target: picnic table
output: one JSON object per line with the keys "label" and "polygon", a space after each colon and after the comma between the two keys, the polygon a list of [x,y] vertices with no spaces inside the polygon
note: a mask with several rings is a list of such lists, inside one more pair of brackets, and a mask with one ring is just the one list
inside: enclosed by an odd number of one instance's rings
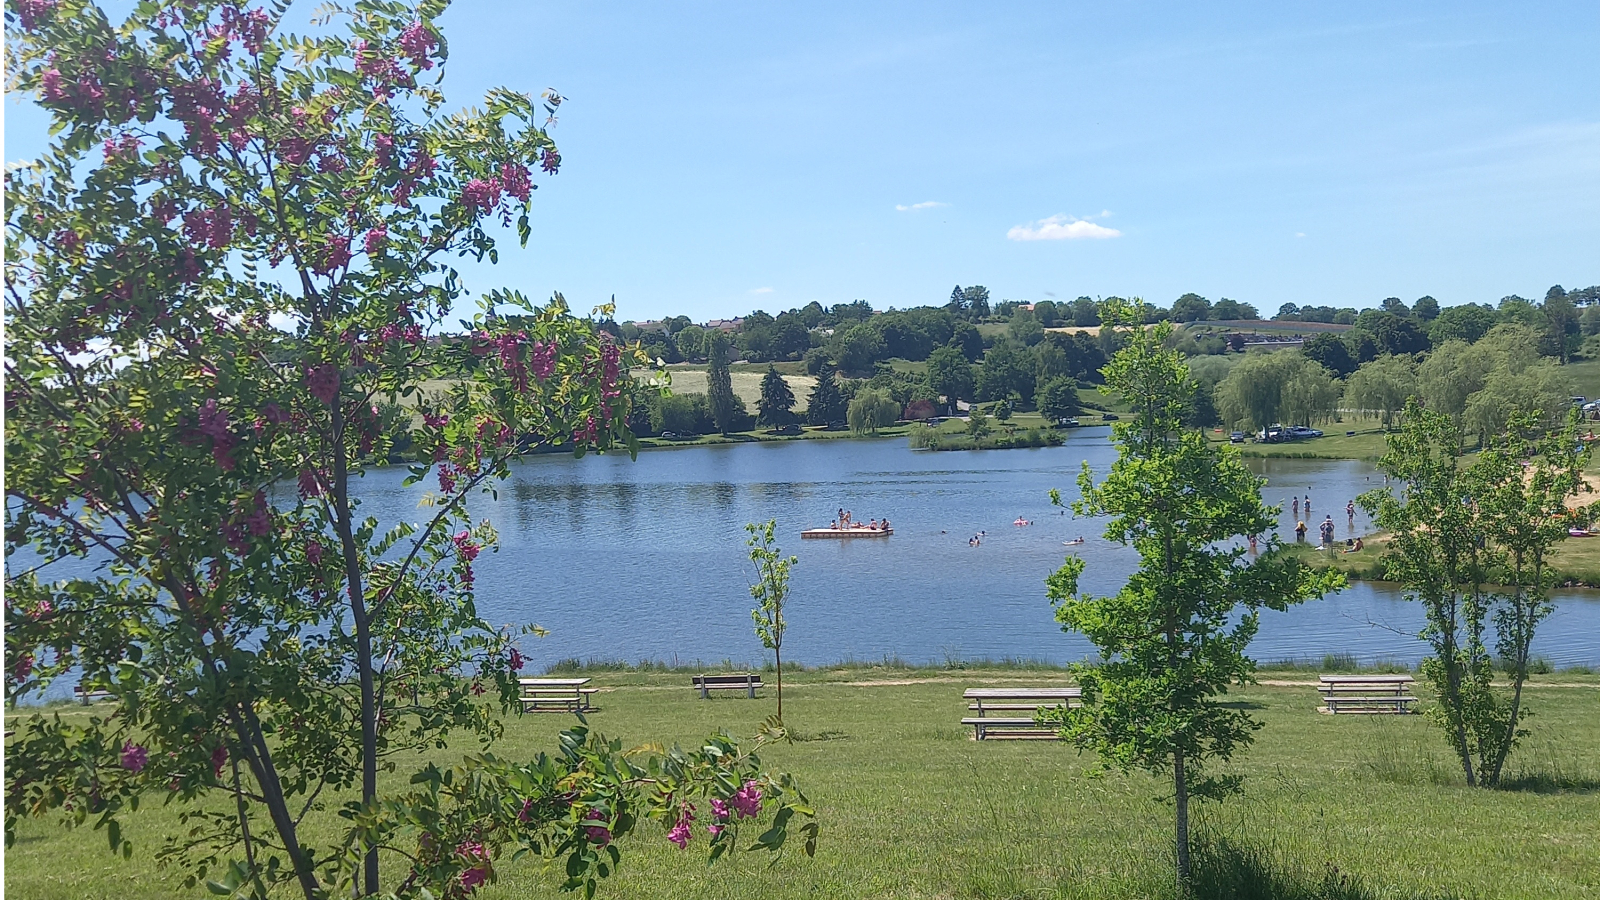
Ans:
{"label": "picnic table", "polygon": [[591,678],[519,678],[521,707],[524,712],[554,711],[586,712],[592,710],[591,697],[599,689],[586,687]]}
{"label": "picnic table", "polygon": [[[996,739],[1058,739],[1058,734],[1052,726],[1039,726],[1034,717],[1038,710],[1064,706],[1081,706],[1081,688],[1060,686],[1025,688],[968,688],[963,695],[969,702],[968,709],[977,715],[962,719],[962,724],[974,727],[975,740]],[[1011,713],[996,716],[989,713]]]}
{"label": "picnic table", "polygon": [[1322,675],[1319,688],[1324,704],[1318,711],[1332,714],[1349,713],[1372,714],[1408,714],[1417,698],[1409,693],[1415,679],[1409,675]]}

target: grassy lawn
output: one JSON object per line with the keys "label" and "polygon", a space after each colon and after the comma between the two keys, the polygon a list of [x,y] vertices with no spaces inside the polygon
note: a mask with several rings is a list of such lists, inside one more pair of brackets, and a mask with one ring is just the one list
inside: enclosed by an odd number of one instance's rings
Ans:
{"label": "grassy lawn", "polygon": [[[1277,444],[1260,444],[1249,442],[1237,446],[1243,456],[1266,458],[1314,458],[1376,460],[1386,451],[1385,435],[1380,422],[1374,419],[1349,419],[1319,426],[1326,436]],[[1228,431],[1212,429],[1206,435],[1215,442],[1222,443],[1228,442]]]}
{"label": "grassy lawn", "polygon": [[[817,859],[739,856],[708,868],[701,854],[677,851],[653,828],[626,842],[623,867],[601,896],[636,898],[879,897],[902,898],[1167,897],[1170,809],[1157,801],[1163,785],[1143,775],[1094,777],[1091,760],[1053,742],[974,742],[958,721],[966,712],[961,689],[978,685],[1060,683],[1062,672],[1011,668],[925,669],[855,667],[786,675],[789,724],[804,740],[766,750],[765,763],[797,774],[818,808],[823,838]],[[1200,865],[1211,880],[1233,878],[1250,884],[1208,884],[1205,897],[1445,898],[1600,898],[1600,724],[1595,697],[1600,677],[1562,673],[1537,679],[1529,690],[1533,733],[1511,765],[1518,790],[1466,789],[1436,733],[1422,716],[1320,716],[1311,674],[1266,671],[1262,685],[1241,689],[1234,699],[1266,724],[1253,748],[1224,769],[1247,775],[1245,795],[1220,806],[1201,806],[1195,818]],[[170,873],[157,870],[149,854],[176,826],[176,809],[152,803],[126,821],[124,833],[138,845],[132,861],[110,856],[102,833],[28,820],[6,854],[5,891],[14,897],[135,900],[182,895]],[[594,727],[631,745],[651,740],[690,742],[718,727],[747,736],[772,708],[770,688],[761,700],[696,698],[683,674],[600,672]],[[506,862],[499,866],[500,881],[474,895],[486,898],[555,898],[557,876],[534,861]],[[515,759],[551,746],[565,714],[514,716],[496,753]],[[316,838],[333,837],[330,813]]]}
{"label": "grassy lawn", "polygon": [[[766,364],[758,365],[737,365],[730,367],[730,380],[735,394],[742,398],[751,412],[755,410],[761,395],[760,386],[767,370]],[[707,393],[707,372],[705,365],[677,364],[668,367],[671,378],[671,388],[675,394]],[[810,392],[816,383],[815,377],[802,374],[782,374],[796,399],[795,412],[804,412]],[[801,364],[785,364],[795,366]]]}

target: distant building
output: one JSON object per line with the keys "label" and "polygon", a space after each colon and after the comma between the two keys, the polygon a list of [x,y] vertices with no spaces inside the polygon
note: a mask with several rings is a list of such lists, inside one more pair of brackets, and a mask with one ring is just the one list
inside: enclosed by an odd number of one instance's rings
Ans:
{"label": "distant building", "polygon": [[656,332],[664,332],[666,327],[664,323],[658,320],[646,320],[632,323],[641,331]]}
{"label": "distant building", "polygon": [[703,326],[707,329],[713,329],[724,332],[732,332],[737,330],[743,323],[745,317],[737,317],[732,319],[714,319],[709,321]]}

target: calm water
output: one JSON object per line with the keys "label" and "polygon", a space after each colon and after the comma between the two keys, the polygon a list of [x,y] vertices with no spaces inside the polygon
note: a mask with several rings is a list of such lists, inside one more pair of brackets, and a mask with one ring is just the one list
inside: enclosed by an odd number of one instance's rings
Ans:
{"label": "calm water", "polygon": [[[1103,474],[1113,456],[1105,428],[1076,431],[1062,448],[981,452],[915,452],[898,441],[813,441],[730,445],[643,453],[640,457],[538,458],[521,464],[496,498],[474,503],[474,517],[489,517],[501,533],[501,549],[478,560],[480,604],[492,622],[536,622],[552,631],[547,639],[524,639],[524,649],[536,664],[571,658],[759,661],[763,652],[751,629],[744,523],[777,519],[781,548],[799,558],[793,577],[785,657],[810,663],[895,656],[911,661],[1010,656],[1070,662],[1091,652],[1084,638],[1059,631],[1044,593],[1044,578],[1072,551],[1088,561],[1082,588],[1093,593],[1114,592],[1137,562],[1133,552],[1100,539],[1101,523],[1064,516],[1047,501],[1052,486],[1073,499],[1082,461]],[[1340,594],[1281,613],[1267,613],[1252,649],[1258,660],[1319,658],[1328,651],[1414,662],[1423,655],[1420,608],[1389,588],[1358,583]],[[1368,463],[1318,460],[1258,460],[1269,504],[1310,494],[1314,524],[1332,512],[1340,539],[1370,526],[1359,510],[1352,525],[1345,502],[1384,482]],[[1564,592],[1535,649],[1558,664],[1600,664],[1600,593]],[[416,502],[425,485],[401,488],[401,471],[370,474],[360,488],[366,512],[386,520],[421,517]],[[887,539],[800,540],[801,529],[827,525],[841,505],[861,521],[888,516],[896,533]],[[1285,508],[1281,533],[1292,540],[1293,517]],[[1080,534],[1088,540],[1082,547],[1062,546]],[[1010,524],[1020,516],[1037,523],[1025,528]],[[986,531],[978,548],[967,540]]]}
{"label": "calm water", "polygon": [[[478,558],[479,605],[492,623],[540,623],[551,635],[523,640],[523,650],[536,667],[565,658],[752,662],[764,657],[751,625],[744,523],[777,519],[780,547],[798,557],[787,614],[786,658],[813,664],[894,656],[913,662],[1012,657],[1068,662],[1090,654],[1086,640],[1058,629],[1043,584],[1068,552],[1088,561],[1081,588],[1094,593],[1114,592],[1137,563],[1134,552],[1100,539],[1101,522],[1075,519],[1048,504],[1050,487],[1073,499],[1082,462],[1101,475],[1114,457],[1104,428],[1075,430],[1064,447],[982,452],[916,452],[900,441],[806,441],[651,451],[630,462],[626,457],[541,457],[519,464],[496,498],[484,496],[471,504],[475,518],[489,517],[501,534],[500,550]],[[1359,582],[1338,595],[1265,616],[1251,652],[1258,660],[1319,659],[1324,653],[1349,652],[1363,661],[1390,658],[1414,664],[1427,649],[1414,636],[1421,626],[1420,606],[1381,586]],[[1311,496],[1310,528],[1331,512],[1340,539],[1370,527],[1363,514],[1347,520],[1345,502],[1383,482],[1368,463],[1319,460],[1255,460],[1269,504]],[[1600,664],[1600,592],[1565,591],[1534,649],[1559,665]],[[356,487],[364,513],[387,523],[424,518],[418,501],[429,484],[403,487],[403,467],[370,472]],[[842,505],[860,521],[888,516],[896,534],[884,539],[800,540],[802,528],[826,526]],[[1292,540],[1293,515],[1285,508],[1279,532]],[[7,564],[26,565],[31,555],[23,550]],[[59,577],[82,562],[46,569]],[[49,693],[65,696],[72,686],[58,682]],[[1081,535],[1087,544],[1068,548],[1061,542]],[[1019,516],[1037,523],[1025,528],[1010,524]],[[967,542],[984,531],[980,547]]]}

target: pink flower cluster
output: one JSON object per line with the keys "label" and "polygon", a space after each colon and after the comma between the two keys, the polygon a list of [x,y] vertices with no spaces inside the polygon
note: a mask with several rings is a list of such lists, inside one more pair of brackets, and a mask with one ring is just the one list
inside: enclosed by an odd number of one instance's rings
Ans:
{"label": "pink flower cluster", "polygon": [[233,232],[233,213],[225,206],[219,206],[213,209],[193,210],[183,216],[183,227],[185,236],[192,244],[203,244],[209,249],[218,250],[225,249],[232,240]]}
{"label": "pink flower cluster", "polygon": [[693,804],[685,803],[680,809],[679,817],[672,828],[668,831],[667,839],[681,850],[685,848],[692,837],[692,826],[695,808]]}
{"label": "pink flower cluster", "polygon": [[119,137],[114,136],[107,138],[103,145],[105,161],[109,163],[124,161],[136,161],[142,142],[135,134],[125,133]]}
{"label": "pink flower cluster", "polygon": [[392,95],[395,86],[411,88],[415,83],[411,76],[401,68],[393,57],[370,45],[364,40],[356,40],[352,46],[354,50],[356,70],[364,79],[371,82],[371,93],[375,99],[386,100]]}
{"label": "pink flower cluster", "polygon": [[148,765],[148,750],[142,746],[131,742],[126,742],[121,753],[121,764],[124,769],[136,774],[140,772]]}
{"label": "pink flower cluster", "polygon": [[[604,846],[610,843],[613,835],[605,824],[588,826],[584,828],[586,837],[590,842]],[[599,809],[590,809],[585,816],[585,821],[595,821],[604,822],[607,818]]]}
{"label": "pink flower cluster", "polygon": [[311,265],[312,269],[319,274],[328,275],[339,270],[348,264],[351,258],[349,238],[335,234],[330,236],[320,252],[314,255]]}
{"label": "pink flower cluster", "polygon": [[57,5],[57,0],[21,0],[16,6],[19,24],[24,31],[33,32],[37,26],[39,21],[54,11]]}
{"label": "pink flower cluster", "polygon": [[469,865],[460,875],[461,884],[464,891],[471,892],[488,880],[489,868],[489,854],[480,842],[465,841],[456,848],[456,855]]}
{"label": "pink flower cluster", "polygon": [[593,415],[586,417],[585,424],[573,432],[573,441],[580,444],[594,441],[598,435],[598,423]]}
{"label": "pink flower cluster", "polygon": [[211,439],[214,459],[224,471],[230,471],[236,466],[230,452],[237,442],[237,438],[232,432],[229,412],[219,406],[214,398],[208,398],[198,411],[198,431]]}
{"label": "pink flower cluster", "polygon": [[307,562],[314,567],[320,567],[324,554],[324,548],[320,541],[314,539],[307,545],[305,553]]}
{"label": "pink flower cluster", "polygon": [[17,657],[12,669],[12,673],[15,680],[19,682],[26,680],[31,675],[35,662],[33,654],[29,652],[24,652]]}
{"label": "pink flower cluster", "polygon": [[339,388],[339,370],[334,364],[325,363],[308,369],[305,374],[305,386],[316,399],[325,404],[332,404],[337,396]]}
{"label": "pink flower cluster", "polygon": [[222,744],[218,744],[213,750],[211,754],[211,762],[215,777],[220,778],[224,767],[228,758],[228,752],[226,746]]}
{"label": "pink flower cluster", "polygon": [[470,211],[479,214],[491,211],[500,203],[503,189],[500,180],[496,178],[483,179],[473,178],[462,188],[462,202]]}
{"label": "pink flower cluster", "polygon": [[449,416],[446,414],[438,414],[430,412],[424,412],[423,415],[424,424],[428,427],[435,428],[443,428],[449,423]]}
{"label": "pink flower cluster", "polygon": [[500,171],[500,180],[505,192],[525,204],[529,199],[532,188],[527,167],[510,163],[504,163]]}
{"label": "pink flower cluster", "polygon": [[386,225],[380,224],[366,233],[364,240],[364,247],[367,255],[375,255],[381,252],[387,241],[388,235]]}
{"label": "pink flower cluster", "polygon": [[712,799],[711,804],[715,820],[707,829],[714,839],[723,832],[729,819],[735,815],[739,818],[753,818],[760,815],[762,795],[758,782],[749,780],[730,799]]}
{"label": "pink flower cluster", "polygon": [[470,563],[475,560],[481,550],[481,546],[476,543],[467,530],[462,530],[452,537],[458,556],[463,562]]}
{"label": "pink flower cluster", "polygon": [[558,172],[561,162],[561,157],[559,153],[552,148],[545,148],[541,153],[540,165],[542,170],[548,174],[554,175]]}
{"label": "pink flower cluster", "polygon": [[234,7],[227,6],[223,8],[223,25],[225,32],[241,41],[247,52],[253,56],[258,55],[263,48],[271,26],[269,16],[263,9],[253,9],[243,12]]}
{"label": "pink flower cluster", "polygon": [[303,499],[321,496],[324,492],[325,475],[320,470],[304,469],[298,473],[298,494]]}
{"label": "pink flower cluster", "polygon": [[517,647],[511,647],[509,653],[508,666],[512,672],[520,671],[525,666],[525,660]]}
{"label": "pink flower cluster", "polygon": [[420,21],[415,21],[403,30],[399,38],[401,53],[415,66],[421,70],[430,70],[435,65],[430,55],[439,45],[436,37],[430,29]]}

